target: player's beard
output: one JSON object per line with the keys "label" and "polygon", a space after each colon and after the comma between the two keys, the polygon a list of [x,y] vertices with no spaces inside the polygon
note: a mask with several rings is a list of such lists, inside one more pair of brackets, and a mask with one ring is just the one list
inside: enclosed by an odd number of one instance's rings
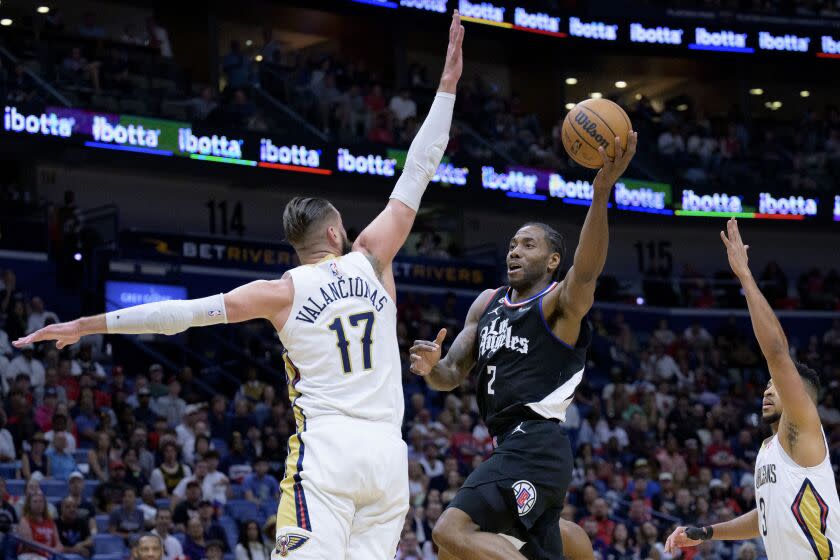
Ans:
{"label": "player's beard", "polygon": [[352,249],[352,244],[349,239],[345,230],[342,234],[342,248],[341,246],[342,255],[348,254]]}
{"label": "player's beard", "polygon": [[781,412],[778,411],[768,415],[762,415],[762,422],[769,426],[771,426],[779,422],[781,417]]}

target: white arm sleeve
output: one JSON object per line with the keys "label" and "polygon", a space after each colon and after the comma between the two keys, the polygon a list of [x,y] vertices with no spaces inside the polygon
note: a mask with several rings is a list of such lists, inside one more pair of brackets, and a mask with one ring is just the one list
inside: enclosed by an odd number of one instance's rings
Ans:
{"label": "white arm sleeve", "polygon": [[415,211],[419,209],[422,196],[428,184],[434,176],[440,163],[449,140],[449,133],[454,109],[455,95],[450,93],[438,92],[435,97],[426,119],[412,142],[408,152],[404,168],[390,197],[399,200]]}
{"label": "white arm sleeve", "polygon": [[191,327],[199,327],[227,323],[226,311],[223,293],[205,298],[192,300],[175,300],[155,302],[106,313],[107,332],[111,334],[160,334],[173,335],[184,331]]}

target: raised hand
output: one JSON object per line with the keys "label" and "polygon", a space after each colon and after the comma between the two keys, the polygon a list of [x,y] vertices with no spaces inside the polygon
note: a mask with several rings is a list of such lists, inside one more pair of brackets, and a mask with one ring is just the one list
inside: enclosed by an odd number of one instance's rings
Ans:
{"label": "raised hand", "polygon": [[417,375],[424,376],[428,375],[441,359],[442,344],[448,331],[444,328],[439,331],[435,341],[416,340],[410,350],[410,370]]}
{"label": "raised hand", "polygon": [[740,235],[738,224],[736,218],[730,218],[727,223],[727,232],[721,231],[720,236],[726,248],[729,264],[736,276],[740,277],[750,274],[747,251],[750,245],[745,245]]}
{"label": "raised hand", "polygon": [[699,545],[703,541],[690,539],[686,534],[686,527],[677,527],[671,535],[667,539],[665,543],[665,553],[673,553],[678,552],[680,548],[685,548]]}
{"label": "raised hand", "polygon": [[631,130],[629,133],[626,151],[622,149],[619,136],[615,138],[615,157],[611,159],[607,156],[606,152],[602,146],[598,150],[602,160],[602,166],[597,175],[593,187],[596,189],[602,189],[611,190],[615,183],[623,174],[636,153],[638,134]]}
{"label": "raised hand", "polygon": [[461,19],[458,9],[454,10],[449,32],[449,40],[444,68],[441,77],[440,82],[439,91],[454,94],[456,93],[457,84],[462,74],[463,68],[463,58],[462,45],[465,32],[465,28],[461,24]]}
{"label": "raised hand", "polygon": [[78,342],[82,334],[76,322],[72,322],[60,323],[49,325],[13,342],[13,345],[17,348],[21,348],[26,345],[48,340],[56,340],[56,347],[60,349]]}

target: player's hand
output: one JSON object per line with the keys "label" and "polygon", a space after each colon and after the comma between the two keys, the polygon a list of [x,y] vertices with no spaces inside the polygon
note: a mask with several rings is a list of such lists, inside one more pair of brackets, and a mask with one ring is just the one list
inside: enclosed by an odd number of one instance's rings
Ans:
{"label": "player's hand", "polygon": [[693,547],[701,544],[702,540],[697,540],[689,539],[686,533],[686,527],[677,527],[671,535],[667,539],[665,543],[665,553],[675,553],[681,548]]}
{"label": "player's hand", "polygon": [[602,161],[602,166],[596,176],[593,187],[596,191],[605,190],[609,192],[617,181],[625,172],[636,152],[638,135],[630,129],[626,149],[622,149],[619,136],[615,138],[615,157],[611,159],[607,155],[603,147],[599,147],[598,151]]}
{"label": "player's hand", "polygon": [[439,89],[438,91],[455,94],[458,82],[461,77],[463,68],[463,58],[462,45],[465,32],[465,28],[461,24],[461,19],[458,9],[453,12],[452,20],[449,31],[449,40],[444,68],[441,76]]}
{"label": "player's hand", "polygon": [[416,340],[410,350],[410,370],[417,375],[424,376],[428,375],[441,359],[442,345],[448,331],[444,328],[439,331],[435,341]]}
{"label": "player's hand", "polygon": [[77,323],[73,320],[72,322],[60,323],[49,325],[13,342],[13,346],[17,348],[21,348],[26,345],[49,340],[55,340],[58,349],[77,343],[82,335]]}
{"label": "player's hand", "polygon": [[729,263],[735,275],[740,278],[750,274],[747,251],[750,246],[744,244],[741,238],[736,218],[730,218],[727,223],[727,232],[721,231],[720,236],[726,248]]}

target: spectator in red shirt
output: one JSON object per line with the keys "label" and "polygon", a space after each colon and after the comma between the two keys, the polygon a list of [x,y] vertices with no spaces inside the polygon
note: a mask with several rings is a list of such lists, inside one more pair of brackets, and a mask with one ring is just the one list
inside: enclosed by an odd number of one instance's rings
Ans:
{"label": "spectator in red shirt", "polygon": [[381,86],[375,83],[366,97],[364,101],[367,108],[374,113],[378,113],[384,110],[386,106],[386,100],[383,94]]}
{"label": "spectator in red shirt", "polygon": [[374,125],[370,130],[368,134],[368,141],[390,145],[394,144],[394,138],[389,121],[388,113],[384,111],[377,114]]}
{"label": "spectator in red shirt", "polygon": [[724,439],[724,435],[722,430],[718,428],[712,432],[712,441],[706,451],[706,460],[709,465],[716,468],[724,468],[733,466],[737,460],[728,442]]}
{"label": "spectator in red shirt", "polygon": [[54,388],[48,388],[44,393],[43,403],[36,409],[34,414],[35,418],[35,422],[38,427],[39,431],[46,433],[52,429],[52,419],[55,412],[58,399],[58,395]]}
{"label": "spectator in red shirt", "polygon": [[583,518],[580,523],[581,527],[585,527],[586,521],[593,521],[597,524],[597,528],[596,536],[602,540],[607,547],[612,543],[613,530],[616,524],[613,520],[609,519],[609,511],[607,502],[602,498],[597,498],[594,502],[592,507],[593,513],[589,516]]}
{"label": "spectator in red shirt", "polygon": [[474,457],[481,454],[481,449],[480,444],[473,435],[472,430],[472,419],[469,414],[464,413],[460,415],[458,427],[451,437],[450,445],[454,455],[461,466],[467,466],[471,465]]}
{"label": "spectator in red shirt", "polygon": [[59,361],[58,368],[58,383],[65,389],[68,401],[74,404],[78,400],[80,387],[78,379],[72,375],[71,370],[72,364],[69,359],[63,359]]}

